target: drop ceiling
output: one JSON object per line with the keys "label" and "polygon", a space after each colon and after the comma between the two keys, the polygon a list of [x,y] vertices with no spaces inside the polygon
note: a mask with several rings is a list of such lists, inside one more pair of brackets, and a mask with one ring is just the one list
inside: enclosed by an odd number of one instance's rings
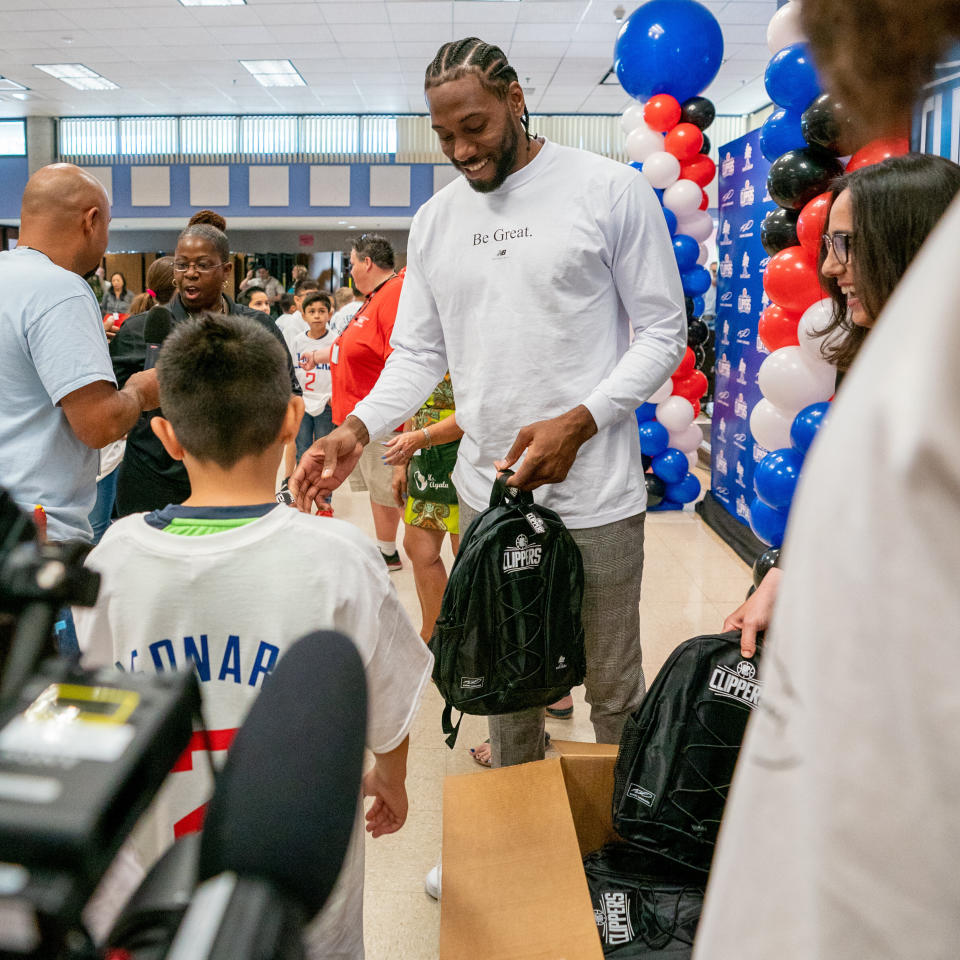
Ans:
{"label": "drop ceiling", "polygon": [[[630,100],[615,81],[599,85],[611,66],[617,29],[616,7],[636,8],[629,0],[385,0],[250,0],[243,6],[184,6],[176,0],[0,0],[0,75],[28,87],[24,99],[0,91],[0,117],[120,115],[298,113],[425,113],[422,85],[424,69],[442,42],[474,34],[501,46],[517,70],[532,113],[619,113]],[[761,78],[769,56],[765,42],[766,25],[776,9],[776,0],[705,0],[724,29],[725,61],[717,78],[706,92],[722,114],[750,113],[768,103]],[[81,63],[119,85],[115,91],[78,91],[37,69],[34,64]],[[305,87],[263,88],[239,61],[289,58],[307,83]]]}

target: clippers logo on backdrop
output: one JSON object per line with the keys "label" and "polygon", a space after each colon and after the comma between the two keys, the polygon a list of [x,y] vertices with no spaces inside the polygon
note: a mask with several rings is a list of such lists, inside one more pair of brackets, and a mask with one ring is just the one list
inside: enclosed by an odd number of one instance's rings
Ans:
{"label": "clippers logo on backdrop", "polygon": [[743,463],[738,461],[736,468],[736,478],[735,483],[746,490],[746,486],[744,468]]}
{"label": "clippers logo on backdrop", "polygon": [[[750,143],[747,143],[744,150],[744,163],[742,167],[743,172],[753,169],[752,158],[753,149]],[[748,185],[749,181],[747,181]]]}
{"label": "clippers logo on backdrop", "polygon": [[734,435],[734,444],[741,452],[746,452],[746,432],[741,432]]}
{"label": "clippers logo on backdrop", "polygon": [[735,160],[728,150],[721,164],[721,175],[724,177],[732,176],[735,172]]}
{"label": "clippers logo on backdrop", "polygon": [[749,219],[744,222],[740,227],[739,232],[739,237],[742,239],[752,238],[754,235],[753,229],[755,224],[755,220]]}
{"label": "clippers logo on backdrop", "polygon": [[771,352],[769,350],[763,342],[758,332],[756,339],[755,348],[758,353],[763,354],[768,354]]}
{"label": "clippers logo on backdrop", "polygon": [[717,376],[729,378],[731,374],[731,365],[725,353],[723,353],[717,363]]}
{"label": "clippers logo on backdrop", "polygon": [[651,808],[656,797],[655,793],[643,787],[636,783],[630,783],[627,792],[627,796]]}
{"label": "clippers logo on backdrop", "polygon": [[515,546],[506,548],[503,555],[502,570],[505,573],[519,572],[539,568],[542,556],[542,546],[538,544],[530,544],[526,535],[520,534],[516,539]]}
{"label": "clippers logo on backdrop", "polygon": [[732,244],[732,240],[730,238],[731,225],[729,221],[724,221],[721,231],[721,238],[717,246],[726,246]]}
{"label": "clippers logo on backdrop", "polygon": [[748,179],[746,180],[740,192],[740,207],[742,208],[753,205],[755,198],[755,188]]}
{"label": "clippers logo on backdrop", "polygon": [[729,336],[730,332],[730,327],[729,320],[725,319],[722,328],[721,345],[728,345],[730,342]]}
{"label": "clippers logo on backdrop", "polygon": [[749,525],[750,519],[750,511],[744,495],[740,494],[736,500],[736,515],[741,518]]}
{"label": "clippers logo on backdrop", "polygon": [[737,383],[745,386],[747,385],[746,372],[747,367],[745,361],[742,357],[739,362],[736,380]]}
{"label": "clippers logo on backdrop", "polygon": [[744,252],[741,264],[741,268],[740,279],[751,279],[751,274],[749,271],[750,258],[748,253]]}
{"label": "clippers logo on backdrop", "polygon": [[722,443],[727,443],[726,430],[727,425],[725,418],[721,417],[719,420],[718,433],[718,441]]}
{"label": "clippers logo on backdrop", "polygon": [[725,477],[728,472],[728,462],[722,450],[718,450],[714,463],[718,474]]}
{"label": "clippers logo on backdrop", "polygon": [[733,277],[733,264],[729,254],[725,254],[718,267],[718,272],[720,277],[728,279]]}
{"label": "clippers logo on backdrop", "polygon": [[755,665],[746,660],[741,660],[734,669],[719,664],[714,670],[709,681],[709,689],[717,696],[741,703],[752,709],[758,704],[760,696],[762,684],[756,677],[756,669]]}
{"label": "clippers logo on backdrop", "polygon": [[601,894],[600,907],[594,910],[595,920],[601,940],[604,944],[616,946],[631,943],[635,937],[630,916],[629,905],[626,891],[608,891]]}
{"label": "clippers logo on backdrop", "polygon": [[735,192],[735,191],[732,187],[722,195],[720,207],[722,209],[733,205]]}
{"label": "clippers logo on backdrop", "polygon": [[[739,314],[749,314],[752,309],[752,298],[746,288],[743,288],[741,294],[738,298],[737,303],[737,309]],[[749,344],[749,338],[750,330],[739,333],[737,338],[744,337]]]}
{"label": "clippers logo on backdrop", "polygon": [[733,291],[728,290],[721,296],[720,300],[721,306],[726,307],[732,306],[734,299],[734,295]]}
{"label": "clippers logo on backdrop", "polygon": [[759,463],[766,455],[768,451],[760,445],[754,442],[753,447],[753,457],[754,463]]}

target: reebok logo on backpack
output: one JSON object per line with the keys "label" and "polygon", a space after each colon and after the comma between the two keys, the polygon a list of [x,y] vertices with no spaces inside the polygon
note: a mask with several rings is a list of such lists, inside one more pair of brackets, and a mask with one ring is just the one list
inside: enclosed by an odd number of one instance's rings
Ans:
{"label": "reebok logo on backpack", "polygon": [[586,668],[581,611],[583,584],[582,560],[579,549],[556,513],[535,503],[531,494],[506,486],[504,473],[494,484],[489,508],[477,516],[464,534],[443,598],[441,609],[429,646],[435,657],[433,678],[446,703],[442,726],[449,746],[454,746],[459,728],[452,725],[452,710],[478,715],[504,714],[551,704],[583,681]]}

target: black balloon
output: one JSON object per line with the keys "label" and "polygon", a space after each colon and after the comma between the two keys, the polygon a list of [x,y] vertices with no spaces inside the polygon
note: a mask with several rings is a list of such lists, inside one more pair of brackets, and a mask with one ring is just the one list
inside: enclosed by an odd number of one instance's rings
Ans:
{"label": "black balloon", "polygon": [[754,585],[758,587],[763,579],[772,567],[774,567],[780,555],[780,548],[768,548],[756,560],[753,567],[753,577]]}
{"label": "black balloon", "polygon": [[649,469],[652,464],[652,457],[645,454],[641,454],[642,465],[645,471]]}
{"label": "black balloon", "polygon": [[685,296],[684,301],[686,313],[688,321],[692,320],[695,316],[693,298]]}
{"label": "black balloon", "polygon": [[716,114],[715,106],[709,99],[699,96],[695,96],[683,102],[681,106],[681,122],[689,122],[704,130],[709,127],[715,118]]}
{"label": "black balloon", "polygon": [[699,319],[693,319],[688,321],[687,327],[688,343],[691,347],[698,347],[705,343],[709,336],[709,329],[703,321]]}
{"label": "black balloon", "polygon": [[708,369],[707,360],[707,353],[703,345],[698,345],[693,347],[695,358],[695,368],[704,372]]}
{"label": "black balloon", "polygon": [[801,131],[805,139],[811,146],[840,157],[851,151],[851,125],[843,105],[831,93],[823,93],[813,101],[801,117]]}
{"label": "black balloon", "polygon": [[699,152],[704,155],[709,155],[711,148],[711,142],[705,133],[703,139],[703,144]]}
{"label": "black balloon", "polygon": [[779,207],[767,214],[762,224],[760,233],[762,245],[770,257],[787,247],[799,245],[799,241],[796,227],[799,215],[799,211]]}
{"label": "black balloon", "polygon": [[770,196],[780,207],[799,211],[810,200],[827,189],[832,180],[843,173],[843,167],[837,159],[805,149],[789,151],[778,158],[771,166],[768,177],[767,185]]}
{"label": "black balloon", "polygon": [[647,493],[647,503],[648,507],[655,507],[663,500],[665,493],[665,483],[661,478],[653,474],[647,473],[645,478]]}

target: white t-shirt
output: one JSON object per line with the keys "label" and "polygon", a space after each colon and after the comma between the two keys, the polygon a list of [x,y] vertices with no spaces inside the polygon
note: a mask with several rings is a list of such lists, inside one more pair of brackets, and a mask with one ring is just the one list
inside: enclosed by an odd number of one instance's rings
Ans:
{"label": "white t-shirt", "polygon": [[457,422],[465,431],[453,477],[459,496],[475,510],[486,507],[495,475],[493,461],[505,456],[523,425],[557,416],[585,403],[599,431],[582,446],[565,482],[534,491],[536,500],[556,510],[570,528],[597,527],[644,511],[646,494],[634,411],[674,372],[686,346],[684,297],[663,213],[647,181],[628,166],[591,153],[545,142],[536,157],[491,194],[476,193],[461,176],[420,207],[409,233],[407,267],[391,342],[393,351],[373,392],[354,409],[373,438],[385,435],[417,410],[449,368],[457,393]]}
{"label": "white t-shirt", "polygon": [[0,253],[0,481],[21,508],[32,514],[35,505],[41,504],[47,512],[47,535],[50,540],[92,539],[92,530],[87,518],[95,502],[99,454],[78,439],[59,404],[66,395],[100,380],[116,385],[99,306],[89,285],[81,277],[52,263],[44,254],[30,248],[20,247]]}
{"label": "white t-shirt", "polygon": [[295,366],[296,360],[295,339],[302,333],[309,329],[309,325],[302,317],[299,310],[292,313],[282,315],[275,321],[282,334]]}
{"label": "white t-shirt", "polygon": [[[279,506],[250,524],[205,536],[179,536],[149,526],[140,513],[113,524],[86,562],[103,576],[96,608],[73,610],[85,666],[119,664],[123,669],[151,671],[195,665],[201,682],[205,720],[215,742],[226,745],[243,720],[264,679],[288,645],[316,629],[336,629],[353,639],[364,662],[368,688],[367,747],[377,754],[391,751],[407,736],[434,659],[405,614],[376,546],[352,525],[330,518],[313,517]],[[135,838],[135,849],[145,868],[173,842],[175,829],[188,832],[211,789],[204,759],[197,751],[191,769],[172,773]],[[321,957],[362,958],[363,829],[360,825],[332,897],[310,936]]]}
{"label": "white t-shirt", "polygon": [[302,390],[306,414],[315,415],[321,413],[330,400],[332,392],[332,381],[329,363],[317,365],[312,371],[306,371],[298,365],[302,352],[322,349],[332,346],[337,336],[329,329],[321,339],[312,339],[307,331],[295,337],[293,356],[298,379]]}
{"label": "white t-shirt", "polygon": [[960,204],[957,198],[896,290],[842,386],[829,419],[805,463],[785,543],[785,570],[765,660],[765,688],[759,709],[751,720],[722,826],[695,951],[696,960],[907,960],[957,957],[960,952],[960,699],[958,695],[960,600],[960,428],[959,325],[960,277],[956,267]]}

